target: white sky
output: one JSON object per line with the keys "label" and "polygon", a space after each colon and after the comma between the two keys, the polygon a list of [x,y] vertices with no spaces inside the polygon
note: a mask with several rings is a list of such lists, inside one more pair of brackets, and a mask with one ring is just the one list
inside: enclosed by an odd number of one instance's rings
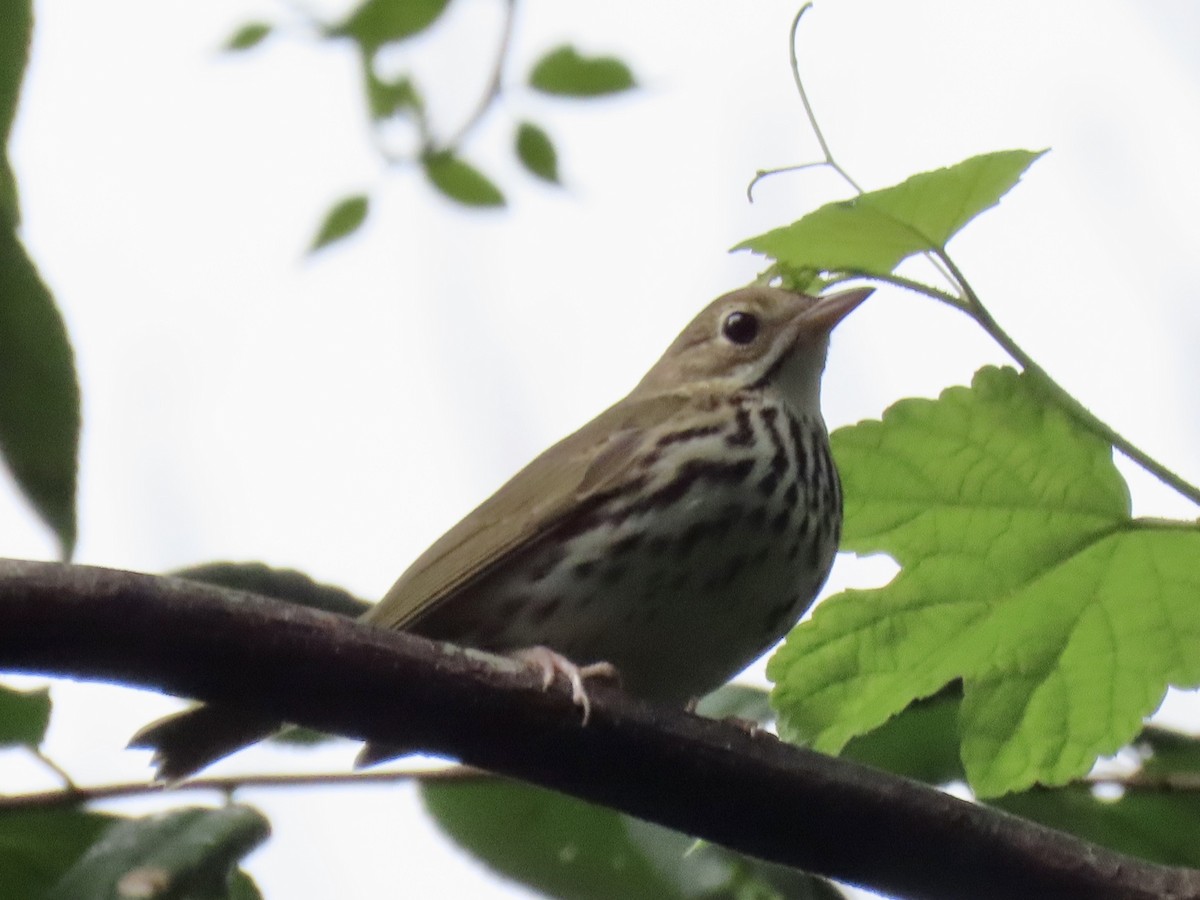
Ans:
{"label": "white sky", "polygon": [[[368,142],[350,48],[282,35],[248,56],[222,57],[215,50],[242,21],[284,14],[267,1],[63,0],[38,3],[33,58],[12,149],[22,195],[25,239],[68,319],[85,395],[78,562],[154,571],[215,559],[267,560],[376,598],[422,549],[528,459],[627,391],[701,304],[753,277],[759,262],[726,248],[841,194],[829,173],[792,174],[761,184],[751,207],[743,191],[754,170],[816,158],[787,69],[786,38],[793,2],[525,2],[509,66],[514,84],[543,51],[563,41],[630,60],[643,88],[617,101],[557,102],[515,89],[466,150],[509,194],[505,212],[467,212],[441,201],[414,171],[384,173]],[[1195,378],[1200,316],[1193,301],[1200,208],[1200,8],[1187,0],[964,3],[959,0],[820,0],[802,28],[802,64],[817,112],[842,163],[871,188],[990,149],[1052,147],[1016,191],[951,245],[955,257],[1008,331],[1099,414],[1193,481],[1200,480],[1200,379]],[[402,877],[406,898],[526,896],[467,863],[423,822],[411,788],[244,795],[271,815],[276,834],[247,864],[268,897],[375,898]],[[823,406],[831,427],[873,416],[901,396],[934,394],[1002,356],[964,317],[921,299],[885,290],[837,330]],[[130,732],[177,701],[107,687],[62,685],[47,750],[83,782],[146,777],[145,755],[121,750]],[[456,0],[449,19],[415,46],[445,128],[467,109],[486,74],[499,17],[499,0]],[[547,190],[520,173],[507,148],[513,116],[533,117],[557,140],[566,190]],[[301,254],[330,203],[365,188],[376,204],[363,235],[310,261]],[[0,475],[0,553],[51,559],[55,546]],[[214,772],[347,767],[354,751],[349,743],[308,756],[252,749]],[[1195,517],[1195,509],[1133,471],[1136,513]],[[0,754],[0,790],[49,786],[40,770]],[[878,579],[881,567],[841,560],[832,587]]]}

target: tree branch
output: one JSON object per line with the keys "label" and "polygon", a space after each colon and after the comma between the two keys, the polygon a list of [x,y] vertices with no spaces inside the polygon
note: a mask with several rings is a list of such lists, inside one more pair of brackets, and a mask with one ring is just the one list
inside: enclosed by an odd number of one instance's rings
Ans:
{"label": "tree branch", "polygon": [[534,673],[473,653],[270,599],[169,578],[89,567],[0,560],[0,668],[119,682],[248,707],[309,727],[429,751],[603,804],[764,859],[913,898],[1200,898],[1200,872],[1148,864],[983,806],[967,803],[914,782],[781,743],[772,737],[640,702],[601,682],[591,683],[592,711],[587,727],[561,685],[543,694]]}

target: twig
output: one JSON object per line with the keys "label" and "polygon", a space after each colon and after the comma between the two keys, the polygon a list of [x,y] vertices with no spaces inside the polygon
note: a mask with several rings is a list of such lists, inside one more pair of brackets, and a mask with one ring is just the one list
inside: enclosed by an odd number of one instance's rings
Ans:
{"label": "twig", "polygon": [[1087,430],[1101,437],[1128,458],[1191,501],[1200,505],[1200,489],[1190,483],[1142,450],[1095,415],[1048,374],[997,322],[984,305],[961,271],[944,250],[937,250],[937,255],[960,286],[967,304],[965,310],[1021,367],[1041,381],[1058,405]]}
{"label": "twig", "polygon": [[48,756],[39,748],[29,748],[31,753],[47,768],[55,774],[62,782],[66,793],[72,794],[78,791],[78,787],[68,772],[64,769],[56,762]]}
{"label": "twig", "polygon": [[442,144],[441,150],[451,150],[461,145],[468,135],[483,119],[503,91],[503,72],[511,44],[515,16],[516,0],[505,0],[505,18],[492,72],[485,90],[473,112],[453,135]]}
{"label": "twig", "polygon": [[447,767],[433,770],[413,770],[346,773],[310,773],[286,775],[270,774],[256,774],[215,778],[197,778],[173,785],[145,782],[124,782],[91,786],[70,785],[65,789],[0,796],[0,810],[57,807],[132,796],[140,796],[177,791],[217,791],[228,795],[242,789],[316,787],[354,787],[364,785],[395,784],[410,781],[430,782],[453,781],[481,777],[484,773],[464,767]]}

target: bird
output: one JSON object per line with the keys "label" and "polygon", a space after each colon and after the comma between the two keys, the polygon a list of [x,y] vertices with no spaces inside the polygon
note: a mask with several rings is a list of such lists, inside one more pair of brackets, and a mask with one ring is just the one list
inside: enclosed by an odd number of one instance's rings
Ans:
{"label": "bird", "polygon": [[[717,297],[693,319],[628,395],[538,456],[422,553],[360,621],[485,651],[510,654],[541,671],[543,688],[565,675],[587,720],[586,678],[617,672],[624,691],[650,701],[683,705],[722,685],[780,640],[812,604],[830,571],[841,538],[842,494],[819,401],[831,330],[873,292],[866,286],[818,296],[756,283]],[[284,726],[229,704],[203,704],[153,723],[135,735],[129,746],[153,749],[158,779],[175,782]],[[367,764],[391,755],[368,744],[359,760]]]}

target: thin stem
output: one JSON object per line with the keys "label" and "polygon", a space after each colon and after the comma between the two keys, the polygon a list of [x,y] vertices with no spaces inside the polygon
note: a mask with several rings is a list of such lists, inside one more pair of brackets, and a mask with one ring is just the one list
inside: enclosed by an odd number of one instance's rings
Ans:
{"label": "thin stem", "polygon": [[1200,506],[1200,489],[1182,478],[1139,448],[1096,416],[1056,381],[1027,353],[1007,333],[991,315],[962,273],[943,249],[935,253],[962,290],[967,306],[965,310],[1024,370],[1030,372],[1046,386],[1057,403],[1082,426],[1103,438],[1128,458],[1193,502]]}
{"label": "thin stem", "polygon": [[773,175],[804,170],[812,168],[828,167],[828,161],[823,160],[799,164],[764,170],[758,170],[752,180],[747,186],[747,197],[749,202],[754,203],[753,191],[758,182]]}
{"label": "thin stem", "polygon": [[1152,775],[1139,772],[1119,777],[1089,776],[1083,782],[1093,786],[1109,785],[1119,787],[1127,791],[1190,793],[1200,792],[1200,772],[1182,771]]}
{"label": "thin stem", "polygon": [[516,8],[516,0],[505,0],[505,17],[494,65],[486,88],[475,109],[454,135],[445,141],[441,149],[448,150],[459,146],[485,116],[501,93],[503,88],[503,72],[511,44]]}
{"label": "thin stem", "polygon": [[815,115],[799,72],[797,45],[798,30],[802,17],[812,6],[812,2],[806,2],[797,13],[792,22],[789,39],[789,49],[791,68],[795,85],[805,110],[807,118],[824,156],[824,163],[836,172],[859,194],[863,193],[863,189],[835,160]]}
{"label": "thin stem", "polygon": [[[816,138],[823,154],[823,161],[816,163],[811,163],[758,172],[747,189],[748,197],[753,203],[752,191],[757,182],[768,175],[799,170],[816,166],[826,166],[832,169],[859,195],[865,192],[861,186],[840,164],[834,157],[811,104],[799,68],[798,49],[798,30],[803,16],[813,6],[812,2],[806,2],[798,11],[792,22],[789,34],[789,53],[790,67],[795,87],[800,98],[811,130]],[[954,279],[932,253],[923,254],[946,280],[954,286]]]}
{"label": "thin stem", "polygon": [[76,793],[79,789],[69,773],[48,756],[39,748],[29,748],[31,752],[43,765],[54,773],[62,782],[66,793],[71,794]]}
{"label": "thin stem", "polygon": [[800,74],[796,47],[798,30],[802,18],[807,11],[812,8],[812,2],[806,2],[796,14],[792,22],[789,34],[789,46],[790,66],[795,86],[803,105],[808,123],[817,140],[822,152],[822,159],[818,161],[758,171],[747,187],[747,197],[749,202],[753,203],[753,191],[758,182],[769,176],[819,167],[831,168],[858,193],[863,193],[862,189],[846,171],[835,160],[813,110]]}
{"label": "thin stem", "polygon": [[313,773],[286,775],[259,774],[253,775],[194,779],[172,785],[143,782],[125,782],[87,787],[69,784],[67,789],[0,796],[0,811],[6,810],[50,807],[168,792],[200,790],[216,791],[228,796],[239,790],[249,788],[348,787],[364,785],[403,783],[408,781],[435,782],[480,777],[485,773],[466,767],[460,766],[449,768],[358,773]]}
{"label": "thin stem", "polygon": [[858,270],[845,270],[833,274],[829,284],[835,284],[856,279],[865,279],[878,281],[915,292],[946,304],[960,311],[972,314],[963,298],[916,280],[893,274],[886,275]]}

